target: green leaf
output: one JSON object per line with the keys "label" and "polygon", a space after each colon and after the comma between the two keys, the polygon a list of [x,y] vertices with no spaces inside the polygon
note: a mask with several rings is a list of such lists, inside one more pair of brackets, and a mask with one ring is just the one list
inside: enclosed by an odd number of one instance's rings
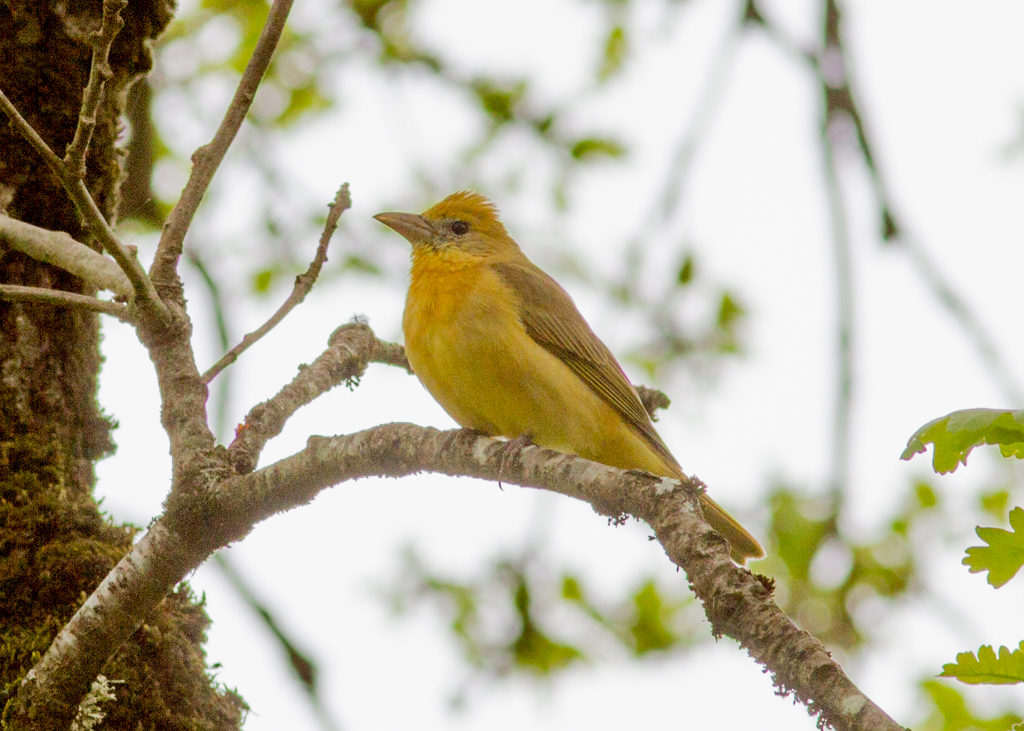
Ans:
{"label": "green leaf", "polygon": [[628,51],[628,44],[625,32],[621,25],[616,24],[610,31],[605,42],[603,58],[598,74],[599,81],[604,82],[617,72],[621,67]]}
{"label": "green leaf", "polygon": [[664,600],[653,581],[647,581],[633,598],[634,608],[634,615],[629,631],[634,643],[634,652],[638,656],[651,652],[669,650],[679,643],[680,637],[670,628],[670,622],[680,607]]}
{"label": "green leaf", "polygon": [[968,548],[962,563],[968,567],[971,573],[988,571],[988,583],[997,588],[1007,583],[1018,571],[1024,563],[1024,509],[1016,507],[1008,514],[1012,532],[1000,528],[976,527],[976,534],[989,545]]}
{"label": "green leaf", "polygon": [[500,86],[491,80],[479,79],[472,82],[470,86],[472,90],[476,95],[484,111],[491,119],[495,125],[500,126],[512,122],[516,116],[516,108],[526,92],[526,85],[523,81],[510,86]]}
{"label": "green leaf", "polygon": [[677,284],[680,286],[685,286],[693,280],[695,266],[693,257],[688,253],[684,258],[679,270],[677,277]]}
{"label": "green leaf", "polygon": [[570,153],[573,158],[582,161],[603,157],[618,158],[625,154],[625,148],[619,143],[612,140],[601,138],[586,138],[578,141],[572,146]]}
{"label": "green leaf", "polygon": [[922,683],[922,688],[928,695],[936,709],[923,724],[915,727],[919,731],[964,731],[968,729],[976,729],[980,731],[1005,731],[1012,725],[1021,721],[1020,717],[1012,713],[989,719],[984,719],[977,716],[968,707],[963,697],[957,689],[935,680],[928,680]]}
{"label": "green leaf", "polygon": [[957,653],[957,663],[944,664],[940,677],[952,677],[968,684],[987,684],[1000,685],[1024,682],[1024,641],[1022,641],[1018,649],[1011,651],[1005,646],[1000,647],[998,657],[991,646],[985,645],[980,647],[976,657],[973,652]]}
{"label": "green leaf", "polygon": [[928,483],[922,482],[918,482],[914,484],[914,489],[918,504],[921,509],[929,509],[938,506],[939,499],[933,488]]}
{"label": "green leaf", "polygon": [[253,280],[253,287],[255,292],[260,293],[267,293],[270,289],[276,274],[275,270],[271,268],[267,268],[260,271],[255,274]]}
{"label": "green leaf", "polygon": [[996,518],[1000,518],[1006,513],[1010,498],[1010,492],[1004,488],[990,492],[984,493],[979,496],[979,503],[982,510]]}
{"label": "green leaf", "polygon": [[728,293],[723,293],[719,309],[717,320],[717,324],[719,328],[727,328],[740,318],[744,313],[743,307]]}
{"label": "green leaf", "polygon": [[555,122],[556,116],[553,112],[543,117],[531,120],[531,124],[539,135],[543,137],[549,133]]}
{"label": "green leaf", "polygon": [[277,119],[277,123],[283,126],[296,122],[307,113],[325,110],[331,106],[331,102],[320,93],[314,80],[307,84],[293,88],[291,92],[289,104]]}
{"label": "green leaf", "polygon": [[349,254],[345,259],[341,266],[343,270],[349,270],[381,277],[383,273],[380,267],[372,261],[356,254]]}
{"label": "green leaf", "polygon": [[508,647],[516,667],[530,671],[537,675],[547,676],[584,658],[583,653],[575,647],[555,641],[542,632],[534,620],[531,608],[531,593],[524,574],[517,574],[514,601],[517,613],[522,623],[519,635]]}
{"label": "green leaf", "polygon": [[567,600],[577,602],[584,600],[583,590],[577,577],[567,576],[563,577],[562,596]]}
{"label": "green leaf", "polygon": [[979,408],[957,411],[925,424],[910,439],[900,459],[909,460],[916,454],[925,452],[927,443],[934,444],[933,467],[936,472],[945,473],[955,471],[960,463],[966,464],[967,458],[973,448],[982,444],[999,445],[1003,457],[1024,458],[1024,410],[1015,411]]}
{"label": "green leaf", "polygon": [[779,489],[769,499],[771,511],[771,534],[776,547],[771,553],[783,562],[792,581],[809,582],[811,562],[820,545],[836,533],[836,513],[834,505],[810,498],[803,498],[791,490]]}

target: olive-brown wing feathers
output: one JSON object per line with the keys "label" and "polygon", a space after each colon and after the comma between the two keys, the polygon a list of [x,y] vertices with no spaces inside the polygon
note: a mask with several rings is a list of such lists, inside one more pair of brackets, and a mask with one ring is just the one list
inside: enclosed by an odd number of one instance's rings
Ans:
{"label": "olive-brown wing feathers", "polygon": [[655,430],[635,390],[610,351],[592,331],[566,292],[547,274],[527,260],[494,262],[490,266],[519,297],[521,304],[520,315],[528,335],[535,341],[565,363],[581,380],[619,413],[667,464],[679,469],[678,464]]}

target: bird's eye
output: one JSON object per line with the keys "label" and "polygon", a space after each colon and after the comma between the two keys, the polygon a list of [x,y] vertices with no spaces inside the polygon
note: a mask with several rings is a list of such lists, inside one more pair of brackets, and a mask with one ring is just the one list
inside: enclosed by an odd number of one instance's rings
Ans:
{"label": "bird's eye", "polygon": [[456,220],[450,224],[450,229],[455,235],[460,236],[465,234],[470,230],[470,225],[466,221]]}

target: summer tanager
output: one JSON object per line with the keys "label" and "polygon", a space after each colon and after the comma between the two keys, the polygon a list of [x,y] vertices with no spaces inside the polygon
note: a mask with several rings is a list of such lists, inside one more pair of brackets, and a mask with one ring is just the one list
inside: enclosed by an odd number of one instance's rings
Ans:
{"label": "summer tanager", "polygon": [[[537,445],[559,450],[622,469],[642,469],[663,477],[680,478],[685,474],[656,431],[638,395],[611,352],[592,331],[567,293],[549,276],[527,258],[506,231],[491,201],[475,192],[455,193],[420,215],[388,212],[374,217],[406,238],[412,245],[411,277],[403,320],[406,353],[413,370],[429,392],[460,425],[494,436],[511,438],[528,437]],[[739,562],[765,555],[758,542],[731,516],[706,495],[700,501],[707,521],[729,541],[732,557]]]}

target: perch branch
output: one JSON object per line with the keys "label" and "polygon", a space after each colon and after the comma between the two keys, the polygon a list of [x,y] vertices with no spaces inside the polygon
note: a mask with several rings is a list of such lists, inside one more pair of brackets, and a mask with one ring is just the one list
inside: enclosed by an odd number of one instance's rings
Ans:
{"label": "perch branch", "polygon": [[150,271],[152,277],[163,286],[180,287],[176,272],[177,264],[181,254],[185,235],[212,179],[245,118],[279,41],[293,0],[274,0],[252,55],[248,62],[231,103],[211,142],[197,149],[192,155],[193,169],[179,200],[165,223],[154,261]]}
{"label": "perch branch", "polygon": [[[248,534],[257,523],[277,513],[308,503],[325,487],[372,475],[399,477],[425,471],[495,480],[501,471],[503,482],[544,489],[588,502],[599,513],[617,518],[631,514],[648,522],[671,560],[686,571],[693,589],[700,598],[715,634],[732,636],[771,672],[781,693],[792,693],[824,722],[841,731],[896,731],[901,728],[851,682],[816,638],[798,628],[773,602],[770,581],[730,562],[727,543],[703,520],[697,498],[704,485],[695,479],[679,482],[637,471],[621,471],[571,455],[530,446],[509,457],[505,443],[464,430],[444,432],[408,424],[387,424],[343,437],[311,437],[305,450],[257,471],[224,479],[201,498],[201,508],[171,494],[164,513],[107,577],[60,634],[19,691],[19,701],[59,696],[63,688],[84,686],[98,672],[107,656],[138,627],[165,592],[217,549]],[[43,705],[31,705],[39,721],[47,720]]]}
{"label": "perch branch", "polygon": [[45,304],[62,307],[85,309],[113,316],[126,323],[132,323],[134,319],[129,307],[115,303],[101,300],[90,296],[59,290],[14,285],[0,284],[0,299],[11,301],[21,301]]}
{"label": "perch branch", "polygon": [[202,375],[203,382],[208,385],[220,372],[235,362],[244,351],[263,337],[278,324],[297,306],[303,301],[313,286],[327,257],[327,247],[343,212],[352,206],[347,182],[341,186],[329,209],[327,220],[314,258],[306,272],[297,276],[292,293],[268,321],[255,331],[246,335],[241,342],[229,351]]}

